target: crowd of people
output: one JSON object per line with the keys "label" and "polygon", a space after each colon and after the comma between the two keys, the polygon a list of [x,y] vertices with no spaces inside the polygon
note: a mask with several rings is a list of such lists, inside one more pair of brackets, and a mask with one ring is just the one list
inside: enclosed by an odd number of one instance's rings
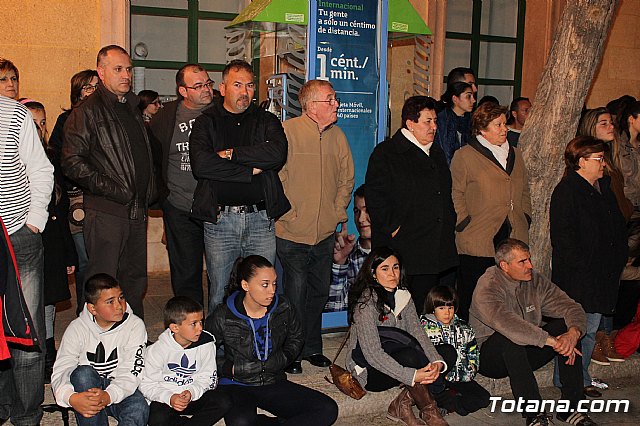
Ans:
{"label": "crowd of people", "polygon": [[[70,107],[59,116],[49,139],[44,104],[19,95],[19,71],[11,61],[0,57],[0,215],[4,229],[2,259],[12,260],[22,283],[23,299],[3,310],[25,307],[30,315],[6,317],[28,324],[26,336],[7,340],[11,361],[0,369],[0,394],[12,401],[0,405],[0,417],[20,426],[40,423],[45,379],[51,382],[57,404],[74,410],[78,425],[106,425],[108,415],[127,425],[212,425],[223,417],[227,425],[334,424],[339,413],[336,402],[323,393],[287,380],[287,374],[301,374],[304,361],[322,368],[332,363],[322,352],[321,312],[346,309],[350,328],[345,366],[368,392],[402,388],[387,410],[388,418],[409,425],[445,425],[448,412],[465,416],[488,405],[490,394],[474,379],[478,373],[491,378],[509,377],[514,397],[536,402],[542,400],[533,372],[555,359],[555,383],[573,409],[585,396],[597,398],[608,385],[588,373],[590,361],[604,365],[625,360],[615,349],[615,331],[631,320],[637,302],[620,301],[619,289],[637,287],[640,271],[634,262],[640,251],[640,102],[625,96],[604,107],[584,111],[576,137],[568,143],[564,156],[566,173],[553,192],[550,209],[552,272],[550,279],[533,271],[528,244],[532,213],[527,166],[517,145],[532,105],[528,98],[515,98],[508,109],[489,96],[476,105],[477,87],[473,69],[452,69],[440,102],[422,95],[405,99],[400,130],[372,150],[363,184],[352,194],[357,237],[346,232],[347,210],[355,183],[350,145],[336,121],[340,102],[330,81],[310,80],[298,92],[302,115],[283,122],[254,103],[255,73],[249,64],[235,59],[224,68],[218,92],[204,67],[187,63],[176,73],[177,100],[163,104],[155,90],[131,91],[132,63],[126,50],[112,44],[98,51],[96,70],[84,70],[71,77]],[[149,209],[162,209],[173,294],[164,309],[165,330],[152,345],[145,331],[143,301],[147,286],[147,217]],[[70,298],[67,276],[75,273],[79,317],[68,326],[58,350],[54,340],[55,304]],[[581,426],[596,425],[586,412],[556,413],[559,420]],[[548,415],[539,409],[522,413],[527,425],[548,425]],[[282,289],[277,289],[276,260],[283,266]],[[207,299],[203,290],[203,267],[206,262]],[[260,407],[274,416],[257,414]]]}

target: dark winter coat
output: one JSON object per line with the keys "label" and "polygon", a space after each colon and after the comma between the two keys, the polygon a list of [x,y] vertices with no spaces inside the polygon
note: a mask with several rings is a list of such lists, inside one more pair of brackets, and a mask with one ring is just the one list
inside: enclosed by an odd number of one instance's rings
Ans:
{"label": "dark winter coat", "polygon": [[614,195],[610,187],[610,179],[607,175],[599,180],[600,193],[575,171],[570,171],[556,187],[552,195],[550,207],[550,233],[553,251],[552,256],[552,281],[583,307],[586,313],[596,313],[611,314],[615,309],[621,273],[627,261],[628,249],[625,222]]}
{"label": "dark winter coat", "polygon": [[[69,199],[67,193],[63,188],[63,179],[59,164],[59,159],[50,155],[50,159],[54,167],[54,178],[55,186],[48,209],[48,220],[42,236],[44,251],[44,305],[51,305],[71,298],[66,270],[67,266],[78,266],[78,257],[67,218],[69,211]],[[56,187],[59,192],[59,200],[56,200]]]}
{"label": "dark winter coat", "polygon": [[[432,144],[428,156],[398,130],[394,136],[378,145],[370,156],[365,181],[365,188],[367,210],[371,219],[372,243],[374,247],[389,246],[398,251],[402,258],[408,274],[436,274],[458,265],[458,259],[455,243],[455,224],[456,216],[451,196],[452,182],[450,171],[443,151],[436,143]],[[395,237],[390,236],[399,226],[400,228]]]}
{"label": "dark winter coat", "polygon": [[[198,180],[191,213],[192,217],[209,222],[216,223],[218,202],[216,186],[218,182],[251,183],[253,167],[263,170],[259,175],[263,185],[266,210],[269,218],[275,219],[287,212],[291,208],[278,175],[278,171],[285,164],[287,156],[287,141],[282,125],[275,115],[251,104],[244,114],[245,125],[250,126],[252,138],[250,145],[235,147],[235,141],[225,139],[216,131],[225,113],[221,100],[204,110],[194,123],[190,137],[190,159],[193,175]],[[233,147],[233,156],[231,161],[220,157],[217,152]]]}
{"label": "dark winter coat", "polygon": [[268,326],[271,338],[271,352],[266,361],[260,361],[254,352],[254,333],[246,320],[237,315],[237,311],[246,316],[242,303],[244,292],[238,292],[236,297],[229,297],[223,304],[219,305],[211,316],[206,319],[205,329],[214,335],[218,344],[223,343],[225,361],[219,369],[220,378],[228,378],[249,385],[268,385],[286,379],[285,368],[295,361],[302,348],[304,339],[301,325],[292,306],[284,296],[279,295],[268,310]]}
{"label": "dark winter coat", "polygon": [[168,161],[171,141],[174,133],[177,110],[179,104],[182,100],[176,100],[164,104],[162,108],[154,115],[149,123],[149,136],[154,162],[154,170],[156,173],[156,180],[158,188],[159,201],[161,204],[168,195],[167,182]]}
{"label": "dark winter coat", "polygon": [[[462,117],[457,116],[449,106],[437,114],[437,131],[435,141],[443,150],[446,158],[447,164],[451,163],[455,151],[463,146],[467,145],[472,138],[471,133],[471,114],[466,111]],[[462,130],[460,133],[460,140],[458,140],[458,130]]]}

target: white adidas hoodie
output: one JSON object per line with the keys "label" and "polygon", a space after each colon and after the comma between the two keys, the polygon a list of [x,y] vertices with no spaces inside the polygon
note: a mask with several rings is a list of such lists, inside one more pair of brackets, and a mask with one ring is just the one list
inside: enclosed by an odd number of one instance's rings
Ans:
{"label": "white adidas hoodie", "polygon": [[110,385],[104,390],[109,394],[112,404],[117,404],[134,393],[141,381],[145,363],[145,348],[147,335],[144,322],[138,317],[134,315],[132,310],[127,303],[125,318],[120,322],[115,324],[108,330],[103,330],[97,323],[85,304],[84,308],[79,317],[71,322],[63,336],[53,369],[51,384],[57,404],[64,407],[70,407],[69,400],[70,396],[75,393],[73,386],[70,382],[70,377],[73,371],[80,365],[91,365],[101,376],[111,379]]}
{"label": "white adidas hoodie", "polygon": [[216,356],[215,337],[203,329],[198,341],[185,348],[176,342],[170,329],[166,329],[159,337],[157,342],[150,346],[147,351],[145,368],[140,389],[144,396],[149,402],[156,401],[170,405],[170,399],[173,394],[178,394],[185,390],[189,390],[192,396],[191,401],[199,399],[206,391],[216,388],[218,381],[216,363]]}

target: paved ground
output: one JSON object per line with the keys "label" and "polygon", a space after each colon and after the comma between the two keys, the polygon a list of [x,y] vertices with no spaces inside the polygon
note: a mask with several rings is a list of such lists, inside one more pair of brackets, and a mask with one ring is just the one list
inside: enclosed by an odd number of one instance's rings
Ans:
{"label": "paved ground", "polygon": [[[628,399],[630,408],[628,413],[594,413],[589,415],[600,425],[621,425],[636,426],[640,424],[640,385],[636,377],[627,377],[613,380],[609,382],[611,388],[604,392],[602,400]],[[451,426],[473,425],[490,425],[501,426],[524,425],[524,421],[519,415],[496,412],[492,412],[488,408],[463,418],[455,413],[444,417]],[[366,416],[353,416],[340,419],[336,424],[340,426],[355,425],[366,425],[377,426],[398,424],[386,419],[385,414],[380,413]],[[560,398],[560,392],[555,388],[549,387],[542,390],[543,398],[551,399]],[[565,425],[567,424],[554,418],[553,420],[556,425]]]}
{"label": "paved ground", "polygon": [[[292,380],[319,389],[337,400],[340,407],[340,417],[336,425],[343,426],[352,425],[365,426],[392,425],[397,424],[385,418],[386,407],[395,394],[395,390],[376,394],[370,393],[359,401],[352,400],[342,394],[333,386],[325,382],[323,378],[328,369],[317,368],[303,362],[304,374],[288,377]],[[619,366],[595,368],[596,377],[609,377],[610,389],[604,393],[604,399],[630,399],[630,412],[622,414],[595,414],[591,416],[601,425],[640,425],[640,382],[637,378],[640,370],[640,357],[635,356],[633,360],[623,363]],[[148,292],[144,302],[145,308],[145,318],[149,339],[154,341],[163,330],[162,317],[162,308],[171,295],[171,291],[168,276],[155,276],[150,279]],[[525,423],[518,415],[495,412],[486,409],[466,417],[451,414],[445,418],[452,426],[465,425],[521,425]],[[56,323],[56,338],[58,345],[66,327],[75,317],[75,298],[69,303],[59,307]],[[324,335],[325,354],[330,357],[335,353],[341,341],[342,334]],[[508,391],[508,384],[504,381],[482,383],[495,394],[503,394]],[[62,425],[60,413],[46,413],[41,425]],[[543,388],[543,398],[554,399],[559,397],[559,391],[552,387]],[[538,382],[550,384],[550,370],[538,375]],[[46,403],[54,403],[49,385],[46,386]],[[76,425],[75,420],[72,415],[70,425]],[[556,420],[555,424],[566,424]],[[70,291],[75,295],[75,288]]]}

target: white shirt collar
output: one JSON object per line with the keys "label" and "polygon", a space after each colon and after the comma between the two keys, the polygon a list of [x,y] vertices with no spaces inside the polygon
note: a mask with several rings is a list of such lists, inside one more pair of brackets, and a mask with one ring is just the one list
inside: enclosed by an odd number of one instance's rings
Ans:
{"label": "white shirt collar", "polygon": [[428,155],[429,155],[431,146],[433,145],[433,142],[430,143],[426,145],[422,145],[415,137],[412,132],[405,128],[402,128],[401,131],[404,136],[415,145]]}

